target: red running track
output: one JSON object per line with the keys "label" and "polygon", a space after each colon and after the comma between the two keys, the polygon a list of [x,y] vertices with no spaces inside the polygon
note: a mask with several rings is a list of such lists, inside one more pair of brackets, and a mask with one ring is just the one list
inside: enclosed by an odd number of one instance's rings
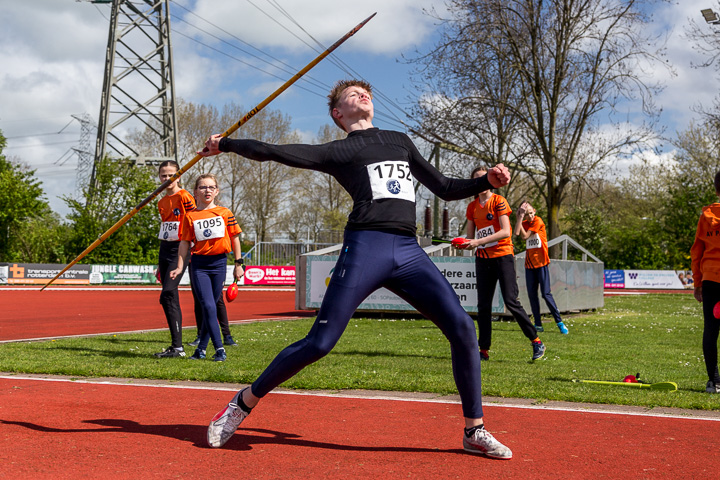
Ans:
{"label": "red running track", "polygon": [[[0,287],[0,341],[41,338],[72,335],[80,335],[162,329],[168,329],[162,308],[159,302],[160,288],[121,288],[105,289],[101,288],[51,287],[41,292],[38,287]],[[267,288],[241,287],[240,293],[234,302],[227,304],[229,321],[266,320],[314,315],[313,312],[295,310],[294,288]],[[188,287],[180,290],[184,327],[195,326],[192,295]]]}
{"label": "red running track", "polygon": [[232,391],[209,388],[156,387],[136,385],[115,385],[0,377],[0,477],[43,479],[84,478],[155,479],[181,478],[264,479],[471,479],[717,479],[720,441],[720,421],[492,406],[486,406],[486,422],[493,433],[514,451],[511,461],[492,460],[461,451],[461,412],[459,404],[391,399],[269,394],[222,449],[206,447],[206,426],[212,416],[234,395]]}
{"label": "red running track", "polygon": [[[491,460],[461,451],[462,414],[458,403],[451,401],[439,403],[408,394],[383,393],[396,398],[343,398],[339,395],[312,396],[270,393],[223,449],[209,449],[205,440],[207,422],[231,397],[238,386],[185,384],[147,386],[140,380],[107,383],[0,376],[0,477],[41,479],[88,478],[198,478],[293,479],[297,478],[380,479],[510,478],[525,479],[716,479],[720,460],[720,422],[717,415],[708,419],[565,410],[539,407],[527,408],[486,404],[487,427],[515,452],[512,461]],[[5,340],[167,328],[158,300],[159,290],[86,291],[73,288],[43,291],[2,288],[0,292],[0,339]],[[238,300],[229,305],[231,321],[312,315],[294,310],[294,291],[243,290]],[[186,291],[181,294],[185,314],[192,311],[191,295]],[[195,325],[190,314],[185,323]]]}

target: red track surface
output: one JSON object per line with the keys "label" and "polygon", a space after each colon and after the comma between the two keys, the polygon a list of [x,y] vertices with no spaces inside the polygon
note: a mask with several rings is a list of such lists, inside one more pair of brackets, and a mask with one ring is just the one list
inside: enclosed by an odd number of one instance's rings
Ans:
{"label": "red track surface", "polygon": [[[66,288],[51,288],[40,292],[38,287],[22,289],[4,286],[0,291],[0,341],[71,335],[82,335],[168,328],[159,299],[160,289],[119,288],[115,290]],[[250,288],[240,288],[240,293],[235,301],[227,305],[230,322],[306,316],[311,313],[295,310],[294,289],[260,289]],[[192,295],[188,288],[180,291],[180,295],[184,326],[195,326]]]}
{"label": "red track surface", "polygon": [[[711,420],[569,411],[537,408],[485,407],[489,429],[515,452],[512,461],[492,460],[464,453],[461,448],[462,417],[459,404],[423,401],[270,394],[258,407],[224,448],[215,450],[205,447],[207,421],[231,398],[234,388],[219,386],[176,385],[162,387],[14,378],[0,377],[0,478],[58,479],[63,478],[241,478],[248,479],[327,478],[432,479],[447,478],[596,479],[716,478],[720,461],[720,422]],[[166,328],[156,291],[25,291],[2,288],[0,292],[0,340]],[[296,316],[292,291],[252,291],[229,306],[231,321]],[[182,292],[184,312],[192,312],[190,293]]]}
{"label": "red track surface", "polygon": [[206,447],[206,423],[233,395],[227,391],[88,384],[0,378],[0,476],[11,478],[201,478],[293,479],[398,478],[443,479],[448,478],[596,479],[601,478],[626,479],[716,479],[720,423],[715,421],[512,408],[489,406],[485,409],[490,429],[515,452],[512,461],[491,460],[461,451],[461,412],[458,404],[270,394],[221,450]]}

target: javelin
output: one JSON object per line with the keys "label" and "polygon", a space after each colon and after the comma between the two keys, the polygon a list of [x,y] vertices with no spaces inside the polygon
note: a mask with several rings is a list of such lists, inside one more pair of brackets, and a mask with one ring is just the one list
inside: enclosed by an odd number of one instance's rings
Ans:
{"label": "javelin", "polygon": [[[283,92],[359,30],[377,14],[373,13],[323,52],[250,111],[235,124],[222,134],[222,137],[227,137],[233,133]],[[124,216],[89,246],[52,279],[41,288],[43,290],[89,253],[102,243],[113,233],[126,223],[138,212],[202,158],[201,154],[196,154],[196,156],[161,185],[149,196]]]}

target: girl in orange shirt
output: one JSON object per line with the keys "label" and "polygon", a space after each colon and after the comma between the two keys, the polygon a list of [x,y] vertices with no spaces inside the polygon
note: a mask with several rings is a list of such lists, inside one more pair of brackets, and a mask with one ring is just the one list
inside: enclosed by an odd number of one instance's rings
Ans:
{"label": "girl in orange shirt", "polygon": [[[466,214],[468,220],[467,235],[468,240],[458,248],[477,248],[475,261],[478,303],[478,342],[482,359],[488,360],[492,333],[492,300],[498,280],[505,305],[511,313],[525,335],[531,342],[533,350],[532,360],[540,359],[544,355],[545,347],[538,337],[536,329],[518,300],[519,292],[516,278],[513,246],[511,239],[511,226],[509,216],[511,211],[505,198],[493,193],[490,189],[480,193],[468,206]],[[487,173],[486,167],[477,167],[471,174],[471,178],[481,177]]]}
{"label": "girl in orange shirt", "polygon": [[561,333],[567,336],[568,330],[562,321],[559,310],[552,295],[550,287],[549,265],[550,261],[547,242],[546,227],[541,218],[537,216],[534,208],[527,202],[523,202],[518,211],[516,224],[514,233],[526,241],[525,264],[525,274],[527,291],[537,331],[543,331],[538,294],[538,288]]}
{"label": "girl in orange shirt", "polygon": [[[184,268],[177,277],[171,278],[169,273],[177,267],[180,241],[180,233],[186,213],[195,210],[195,200],[192,195],[181,187],[178,179],[170,184],[166,189],[163,197],[158,203],[158,208],[161,218],[161,225],[159,234],[160,246],[157,275],[162,285],[162,291],[160,297],[160,302],[163,308],[171,334],[171,345],[166,349],[154,355],[159,358],[185,357],[185,353],[182,343],[182,314],[179,301],[178,286],[184,272]],[[174,161],[163,161],[159,168],[159,178],[162,183],[168,180],[180,169],[178,163]]]}
{"label": "girl in orange shirt", "polygon": [[[714,203],[703,208],[698,224],[694,243],[691,249],[691,267],[694,280],[694,295],[697,301],[702,302],[703,306],[704,325],[702,345],[707,374],[709,379],[706,385],[706,393],[720,393],[720,374],[718,370],[718,339],[720,332],[720,320],[714,314],[715,307],[720,301],[720,203]],[[716,193],[720,199],[720,171],[715,175],[714,184]]]}
{"label": "girl in orange shirt", "polygon": [[190,250],[192,255],[190,266],[191,281],[195,286],[195,291],[203,308],[204,330],[199,343],[191,359],[204,359],[207,346],[211,338],[216,352],[213,361],[223,361],[227,358],[218,323],[216,306],[221,296],[226,275],[227,253],[233,251],[236,260],[233,276],[236,281],[240,279],[244,272],[239,236],[241,230],[232,212],[226,208],[215,204],[215,200],[219,193],[218,182],[213,174],[202,174],[196,181],[194,193],[197,201],[197,209],[187,214],[182,228],[178,262],[178,267],[170,273],[171,278],[180,275]]}

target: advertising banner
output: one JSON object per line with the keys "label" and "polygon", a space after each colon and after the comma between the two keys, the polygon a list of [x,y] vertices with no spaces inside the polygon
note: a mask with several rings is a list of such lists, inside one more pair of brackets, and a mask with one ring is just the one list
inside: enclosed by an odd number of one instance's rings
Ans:
{"label": "advertising banner", "polygon": [[[476,274],[474,260],[466,257],[433,257],[432,260],[447,279],[458,297],[462,306],[467,312],[477,312]],[[319,308],[321,304],[338,258],[337,256],[308,257],[307,274],[309,278],[309,285],[306,302],[308,308]],[[382,288],[373,293],[359,306],[358,310],[413,310],[415,309],[389,290]],[[504,312],[504,303],[497,285],[492,302],[492,313],[498,313]]]}
{"label": "advertising banner", "polygon": [[684,289],[685,286],[678,276],[678,273],[673,270],[625,270],[625,289]]}
{"label": "advertising banner", "polygon": [[[7,265],[7,284],[45,284],[59,273],[66,266],[55,264],[40,264],[18,263],[13,263]],[[56,285],[68,284],[79,285],[89,285],[90,265],[74,265],[56,280],[52,283]]]}
{"label": "advertising banner", "polygon": [[91,271],[89,279],[89,283],[94,284],[154,284],[158,282],[155,276],[156,265],[91,265]]}
{"label": "advertising banner", "polygon": [[604,288],[625,288],[625,275],[624,270],[609,270],[605,269],[604,272]]}
{"label": "advertising banner", "polygon": [[246,266],[244,278],[242,283],[245,285],[295,285],[296,270],[296,266]]}

